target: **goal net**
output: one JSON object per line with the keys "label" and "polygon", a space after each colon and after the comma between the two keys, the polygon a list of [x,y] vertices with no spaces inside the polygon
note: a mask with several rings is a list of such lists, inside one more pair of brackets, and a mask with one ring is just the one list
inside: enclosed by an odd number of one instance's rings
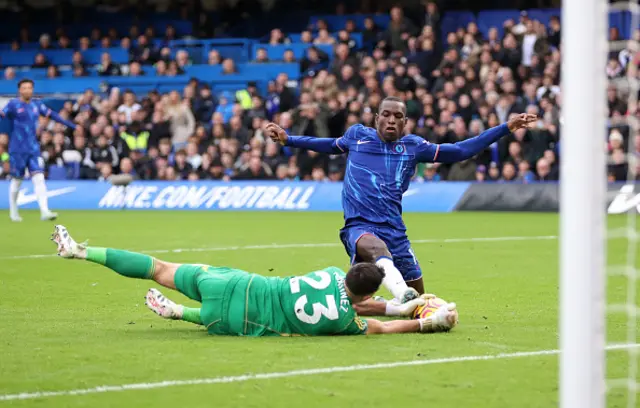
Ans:
{"label": "goal net", "polygon": [[608,0],[563,0],[562,93],[561,235],[560,246],[561,285],[560,320],[560,404],[562,408],[592,408],[615,407],[638,408],[639,402],[638,366],[640,353],[637,321],[640,310],[638,303],[639,280],[638,263],[640,250],[636,220],[640,206],[640,192],[637,185],[640,143],[640,134],[638,94],[640,90],[640,35],[635,33],[640,27],[640,8],[637,0],[609,4]]}

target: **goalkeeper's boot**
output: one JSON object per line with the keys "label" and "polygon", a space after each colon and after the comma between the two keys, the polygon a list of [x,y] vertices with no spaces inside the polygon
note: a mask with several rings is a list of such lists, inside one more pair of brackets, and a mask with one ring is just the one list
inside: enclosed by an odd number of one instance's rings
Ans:
{"label": "goalkeeper's boot", "polygon": [[420,296],[417,290],[411,287],[408,287],[407,289],[399,300],[400,300],[400,303],[406,303],[415,299],[419,297]]}
{"label": "goalkeeper's boot", "polygon": [[50,221],[55,220],[58,216],[58,214],[54,212],[48,211],[41,214],[41,220],[44,221]]}
{"label": "goalkeeper's boot", "polygon": [[11,214],[10,217],[11,221],[14,222],[22,222],[23,219],[18,215],[16,214]]}
{"label": "goalkeeper's boot", "polygon": [[70,235],[65,227],[61,225],[57,225],[54,227],[54,231],[51,236],[51,240],[57,244],[57,252],[58,256],[65,258],[74,258],[79,256],[81,252],[85,250],[86,248],[85,244],[80,244],[76,243],[74,239]]}
{"label": "goalkeeper's boot", "polygon": [[419,319],[421,332],[431,333],[440,332],[448,332],[458,324],[458,314],[455,303],[448,303],[448,304],[441,306],[437,311],[427,318]]}
{"label": "goalkeeper's boot", "polygon": [[159,290],[152,288],[148,290],[148,291],[145,297],[145,305],[153,312],[166,319],[181,319],[183,312],[183,306],[175,303],[167,298]]}

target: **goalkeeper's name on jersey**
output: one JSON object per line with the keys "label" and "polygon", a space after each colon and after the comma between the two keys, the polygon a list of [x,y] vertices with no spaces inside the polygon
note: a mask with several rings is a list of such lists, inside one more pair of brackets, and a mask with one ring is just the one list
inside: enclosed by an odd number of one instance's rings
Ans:
{"label": "goalkeeper's name on jersey", "polygon": [[334,271],[334,277],[338,283],[339,290],[340,296],[340,308],[344,313],[348,312],[351,303],[347,295],[344,283],[343,277],[338,273]]}

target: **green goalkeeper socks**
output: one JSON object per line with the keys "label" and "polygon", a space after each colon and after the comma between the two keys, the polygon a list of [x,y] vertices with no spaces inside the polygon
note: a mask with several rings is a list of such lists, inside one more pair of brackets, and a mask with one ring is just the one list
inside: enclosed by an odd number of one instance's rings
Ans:
{"label": "green goalkeeper socks", "polygon": [[107,248],[93,247],[86,247],[86,260],[103,265],[113,270],[119,274],[127,277],[141,279],[152,279],[154,273],[155,261],[153,257],[147,255],[121,250]]}
{"label": "green goalkeeper socks", "polygon": [[200,311],[202,310],[199,308],[191,308],[184,306],[183,307],[183,311],[182,318],[181,320],[189,322],[196,324],[201,325],[203,324],[201,320]]}

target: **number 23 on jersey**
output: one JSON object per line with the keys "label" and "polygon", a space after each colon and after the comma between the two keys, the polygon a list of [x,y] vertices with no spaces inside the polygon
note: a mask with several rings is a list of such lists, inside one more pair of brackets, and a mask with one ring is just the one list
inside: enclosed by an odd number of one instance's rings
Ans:
{"label": "number 23 on jersey", "polygon": [[[308,324],[316,324],[324,317],[329,320],[337,320],[339,316],[336,300],[334,295],[327,294],[323,300],[326,302],[326,306],[319,301],[312,303],[313,314],[309,314],[304,310],[309,302],[308,295],[311,295],[314,291],[321,291],[327,289],[331,284],[332,280],[330,274],[325,271],[317,271],[312,273],[320,280],[317,280],[309,276],[305,276],[295,277],[290,279],[290,288],[292,294],[304,293],[296,301],[294,306],[296,315],[299,320]],[[310,287],[312,290],[301,288],[301,283]]]}

